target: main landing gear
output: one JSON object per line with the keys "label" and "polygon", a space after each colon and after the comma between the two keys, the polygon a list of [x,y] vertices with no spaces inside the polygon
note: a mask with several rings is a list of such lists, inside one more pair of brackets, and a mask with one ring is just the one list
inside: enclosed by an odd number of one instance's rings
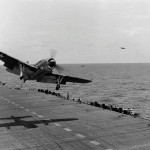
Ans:
{"label": "main landing gear", "polygon": [[57,84],[56,86],[56,90],[59,90],[60,88],[60,84]]}
{"label": "main landing gear", "polygon": [[63,79],[63,76],[59,76],[56,83],[56,90],[59,90],[60,89],[60,85]]}
{"label": "main landing gear", "polygon": [[24,80],[23,81],[20,86],[21,89],[24,82],[25,84],[26,79],[24,77],[24,72],[25,68],[23,64],[20,63],[19,65],[20,71],[20,80]]}

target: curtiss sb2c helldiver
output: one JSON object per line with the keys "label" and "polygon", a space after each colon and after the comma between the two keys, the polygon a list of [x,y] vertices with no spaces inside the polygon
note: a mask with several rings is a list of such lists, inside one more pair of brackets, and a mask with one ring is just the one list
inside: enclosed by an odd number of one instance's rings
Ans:
{"label": "curtiss sb2c helldiver", "polygon": [[60,84],[66,84],[66,82],[81,83],[88,83],[92,81],[90,80],[84,79],[76,77],[67,76],[63,75],[60,73],[53,73],[54,68],[55,69],[59,72],[63,72],[63,68],[61,66],[57,65],[55,60],[52,56],[49,58],[41,60],[35,64],[34,65],[21,61],[2,52],[0,52],[0,60],[4,62],[4,66],[6,67],[6,71],[20,76],[20,80],[23,80],[23,84],[26,80],[34,80],[38,82],[47,83],[52,83],[56,84],[56,90],[59,90],[60,88]]}

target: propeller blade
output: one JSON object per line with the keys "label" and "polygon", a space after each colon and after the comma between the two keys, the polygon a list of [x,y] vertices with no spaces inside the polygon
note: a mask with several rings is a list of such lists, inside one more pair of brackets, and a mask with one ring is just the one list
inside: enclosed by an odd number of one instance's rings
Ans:
{"label": "propeller blade", "polygon": [[52,49],[51,48],[50,53],[51,58],[55,58],[57,53],[58,52],[54,49]]}
{"label": "propeller blade", "polygon": [[61,74],[64,70],[64,68],[62,66],[58,65],[57,64],[55,68],[57,72]]}
{"label": "propeller blade", "polygon": [[[64,70],[64,68],[59,65],[56,64],[55,69],[60,75]],[[50,54],[52,59],[54,59],[56,57],[57,51],[55,49],[51,49]]]}

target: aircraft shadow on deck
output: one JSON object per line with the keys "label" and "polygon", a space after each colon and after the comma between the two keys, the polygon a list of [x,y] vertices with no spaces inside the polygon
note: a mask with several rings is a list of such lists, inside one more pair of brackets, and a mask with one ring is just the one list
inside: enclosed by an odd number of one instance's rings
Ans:
{"label": "aircraft shadow on deck", "polygon": [[72,121],[79,120],[78,118],[69,118],[55,119],[51,119],[47,120],[49,119],[44,120],[46,119],[40,120],[29,120],[31,121],[21,120],[24,118],[29,118],[34,116],[21,116],[19,117],[11,116],[7,118],[0,118],[0,120],[15,120],[12,122],[8,123],[4,123],[0,124],[0,127],[6,127],[8,129],[12,128],[10,127],[20,126],[24,126],[26,128],[36,128],[38,127],[37,124],[42,124],[49,125],[49,123],[58,122]]}

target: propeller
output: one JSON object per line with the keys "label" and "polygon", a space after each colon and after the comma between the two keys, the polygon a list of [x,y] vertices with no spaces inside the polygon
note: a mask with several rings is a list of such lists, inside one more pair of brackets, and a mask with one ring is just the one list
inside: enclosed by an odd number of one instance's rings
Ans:
{"label": "propeller", "polygon": [[64,71],[64,68],[61,66],[56,64],[56,68],[55,66],[56,71],[60,74]]}
{"label": "propeller", "polygon": [[55,49],[51,49],[50,52],[51,59],[52,57],[53,59],[56,57],[57,51]]}
{"label": "propeller", "polygon": [[53,48],[50,52],[50,55],[51,57],[49,61],[50,65],[50,67],[55,67],[55,69],[60,75],[62,73],[64,69],[63,68],[63,67],[57,64],[54,58],[56,57],[57,51],[54,49]]}

